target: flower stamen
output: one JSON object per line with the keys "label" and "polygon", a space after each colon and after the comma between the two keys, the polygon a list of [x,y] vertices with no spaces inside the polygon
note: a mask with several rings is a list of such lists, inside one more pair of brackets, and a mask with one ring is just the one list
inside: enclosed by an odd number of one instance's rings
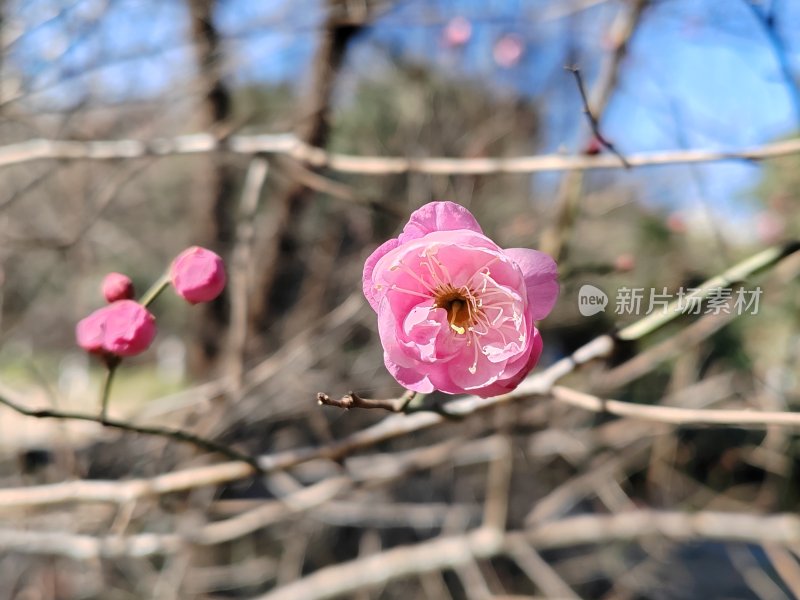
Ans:
{"label": "flower stamen", "polygon": [[479,314],[475,296],[470,290],[463,288],[457,289],[451,284],[445,284],[436,290],[434,307],[444,309],[447,313],[447,319],[451,329],[460,335],[464,335],[471,326],[478,321]]}
{"label": "flower stamen", "polygon": [[464,307],[464,302],[458,299],[452,301],[449,311],[449,319],[450,327],[459,334],[462,335],[465,333],[465,328],[456,324],[454,322],[458,315]]}

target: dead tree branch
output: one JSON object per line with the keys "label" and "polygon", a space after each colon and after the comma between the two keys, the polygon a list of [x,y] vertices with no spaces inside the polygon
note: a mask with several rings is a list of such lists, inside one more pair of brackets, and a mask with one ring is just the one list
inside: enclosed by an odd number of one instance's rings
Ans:
{"label": "dead tree branch", "polygon": [[[435,175],[479,175],[620,169],[621,165],[617,157],[609,155],[586,156],[582,155],[548,154],[494,158],[470,158],[444,157],[410,158],[395,156],[361,156],[332,152],[302,142],[293,134],[233,135],[223,139],[213,133],[197,133],[167,138],[78,141],[37,138],[22,142],[0,146],[0,168],[36,161],[51,160],[97,160],[102,161],[149,157],[163,157],[224,152],[249,156],[261,154],[286,156],[312,167],[324,167],[336,172],[370,176],[383,176],[410,173],[421,173]],[[729,161],[754,162],[800,154],[800,137],[741,149],[721,150],[671,150],[630,154],[625,157],[631,167],[677,165]]]}
{"label": "dead tree branch", "polygon": [[593,113],[590,107],[582,76],[578,66],[572,65],[564,68],[573,74],[583,105],[583,111],[587,118],[594,136],[599,143],[618,157],[623,166],[628,170],[631,166],[623,154],[602,134],[597,117]]}

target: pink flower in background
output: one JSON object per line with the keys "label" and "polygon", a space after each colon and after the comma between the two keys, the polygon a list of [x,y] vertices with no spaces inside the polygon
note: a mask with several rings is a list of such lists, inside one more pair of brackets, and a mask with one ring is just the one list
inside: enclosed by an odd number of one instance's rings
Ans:
{"label": "pink flower in background", "polygon": [[524,51],[524,43],[521,37],[515,34],[506,34],[495,43],[493,50],[493,56],[496,63],[500,66],[506,68],[510,68],[519,63]]}
{"label": "pink flower in background", "polygon": [[542,341],[534,322],[545,317],[555,304],[559,292],[556,263],[543,252],[523,248],[502,249],[482,233],[480,226],[468,209],[451,202],[432,202],[415,211],[400,236],[383,244],[366,261],[363,276],[364,295],[378,315],[378,327],[386,366],[399,383],[409,389],[424,393],[437,389],[447,393],[470,392],[489,397],[513,390],[536,364],[542,349]]}
{"label": "pink flower in background", "polygon": [[222,259],[214,252],[194,245],[184,251],[173,261],[170,272],[170,276],[173,287],[179,295],[192,304],[214,300],[222,291],[226,283],[226,273]]}
{"label": "pink flower in background", "polygon": [[756,216],[756,231],[760,241],[767,244],[772,244],[778,242],[785,234],[785,222],[780,215],[772,211],[767,210],[760,213]]}
{"label": "pink flower in background", "polygon": [[78,345],[88,352],[99,353],[105,352],[119,356],[135,356],[148,349],[156,334],[155,320],[152,314],[142,305],[132,300],[122,299],[97,310],[79,322],[76,327],[76,337]]}
{"label": "pink flower in background", "polygon": [[102,292],[107,302],[111,303],[123,299],[132,299],[134,296],[134,289],[133,284],[130,278],[123,274],[115,272],[111,272],[104,277],[102,284]]}
{"label": "pink flower in background", "polygon": [[442,39],[445,46],[450,47],[460,47],[464,45],[470,40],[472,33],[472,27],[470,22],[461,15],[450,20],[445,27],[442,33]]}
{"label": "pink flower in background", "polygon": [[675,234],[683,234],[687,232],[687,226],[686,221],[683,216],[677,212],[673,212],[667,217],[666,222],[667,229],[671,232]]}
{"label": "pink flower in background", "polygon": [[621,272],[625,272],[632,271],[636,266],[636,259],[634,255],[630,253],[624,253],[617,256],[614,262],[614,266],[617,271]]}

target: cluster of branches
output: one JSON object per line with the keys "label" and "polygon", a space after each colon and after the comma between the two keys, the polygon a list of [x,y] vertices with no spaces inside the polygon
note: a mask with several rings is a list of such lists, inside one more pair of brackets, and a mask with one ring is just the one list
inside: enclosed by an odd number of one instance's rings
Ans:
{"label": "cluster of branches", "polygon": [[[797,572],[789,555],[800,541],[800,520],[793,514],[758,515],[741,503],[732,511],[707,510],[691,513],[634,508],[621,490],[626,475],[636,470],[675,434],[675,426],[725,426],[764,429],[778,435],[800,426],[800,416],[794,412],[707,407],[730,399],[735,379],[726,374],[704,380],[663,399],[655,406],[604,399],[558,383],[577,369],[594,369],[591,380],[610,376],[617,388],[685,352],[730,321],[731,315],[709,315],[610,371],[594,366],[621,344],[643,339],[680,316],[675,310],[647,317],[612,334],[600,336],[548,368],[527,378],[513,393],[488,399],[471,397],[453,399],[431,410],[410,410],[405,399],[371,400],[352,393],[339,401],[320,393],[318,402],[342,408],[387,410],[398,413],[338,440],[322,445],[296,448],[243,460],[182,469],[151,478],[122,481],[77,481],[0,489],[0,507],[4,512],[110,503],[114,532],[100,536],[30,528],[1,530],[0,549],[14,553],[64,556],[78,561],[171,556],[239,541],[303,517],[314,522],[372,528],[408,527],[419,530],[440,529],[443,534],[414,544],[373,551],[322,568],[270,592],[264,598],[332,598],[415,576],[424,589],[442,585],[435,574],[452,569],[477,598],[492,595],[491,561],[505,557],[515,563],[541,592],[556,597],[578,597],[568,583],[541,558],[540,551],[660,536],[678,541],[705,539],[763,544],[788,586]],[[264,482],[276,497],[273,501],[241,502],[222,518],[185,530],[157,534],[135,532],[137,517],[159,497],[254,477]],[[385,490],[447,464],[486,465],[483,504],[400,503],[380,499]],[[560,455],[572,462],[591,461],[592,469],[564,482],[531,503],[523,519],[509,514],[522,468],[515,456],[524,440],[531,460]],[[700,300],[720,286],[730,285],[778,265],[795,275],[800,267],[798,244],[763,251],[703,284],[695,293]],[[368,449],[432,429],[443,429],[436,442],[400,451],[370,454]],[[622,417],[594,427],[584,418],[576,423],[565,407]],[[570,509],[593,495],[605,506],[607,514],[574,515]],[[107,421],[110,426],[197,443],[192,436]],[[5,405],[33,417],[75,417],[24,410],[17,399],[2,398]],[[279,565],[272,564],[261,573],[262,582],[281,575]],[[265,370],[262,364],[244,373],[243,380],[252,383]],[[685,482],[694,493],[705,494],[701,482]],[[226,571],[208,584],[213,588],[232,574]],[[538,430],[529,440],[520,428]],[[562,419],[574,422],[566,430],[557,424]],[[447,523],[455,519],[460,522],[456,532]],[[231,385],[226,379],[211,384]],[[290,567],[296,573],[301,562]]]}

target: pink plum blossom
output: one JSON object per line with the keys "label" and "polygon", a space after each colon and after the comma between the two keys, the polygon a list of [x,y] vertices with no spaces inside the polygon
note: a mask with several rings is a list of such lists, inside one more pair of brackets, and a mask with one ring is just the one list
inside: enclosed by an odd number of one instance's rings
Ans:
{"label": "pink plum blossom", "polygon": [[506,68],[510,68],[516,65],[520,60],[524,52],[524,42],[520,36],[513,34],[506,34],[495,43],[493,50],[493,56],[496,63],[500,66]]}
{"label": "pink plum blossom", "polygon": [[78,345],[88,352],[113,354],[120,357],[137,355],[148,349],[156,334],[155,320],[152,314],[142,305],[132,300],[122,299],[97,310],[79,322],[76,327],[76,337]]}
{"label": "pink plum blossom", "polygon": [[464,45],[470,40],[472,33],[472,27],[470,21],[462,16],[458,16],[449,21],[443,30],[442,35],[442,39],[445,46],[450,47],[459,47]]}
{"label": "pink plum blossom", "polygon": [[631,253],[624,253],[617,256],[614,262],[614,266],[617,271],[621,272],[625,272],[632,271],[636,266],[636,260],[635,256]]}
{"label": "pink plum blossom", "polygon": [[766,211],[759,213],[756,217],[756,230],[759,240],[764,243],[770,244],[777,243],[785,233],[785,221],[779,215],[772,211]]}
{"label": "pink plum blossom", "polygon": [[110,272],[104,278],[102,284],[102,292],[107,302],[111,303],[123,299],[132,299],[134,296],[134,289],[133,284],[130,278],[123,274],[115,272]]}
{"label": "pink plum blossom", "polygon": [[226,274],[223,261],[216,253],[201,247],[193,246],[183,251],[173,262],[170,271],[170,278],[176,292],[191,304],[212,301],[221,293],[226,283]]}
{"label": "pink plum blossom", "polygon": [[682,234],[687,232],[687,226],[686,221],[683,216],[677,212],[672,212],[667,218],[666,223],[667,229],[671,232],[675,234]]}
{"label": "pink plum blossom", "polygon": [[534,321],[544,318],[555,304],[559,291],[556,265],[552,258],[539,251],[521,248],[503,249],[483,234],[479,224],[466,208],[451,202],[432,202],[415,211],[399,236],[384,243],[367,259],[363,274],[364,295],[378,315],[378,328],[387,368],[402,386],[425,394],[435,389],[451,394],[468,392],[488,397],[512,391],[535,365],[542,351],[542,341]]}

